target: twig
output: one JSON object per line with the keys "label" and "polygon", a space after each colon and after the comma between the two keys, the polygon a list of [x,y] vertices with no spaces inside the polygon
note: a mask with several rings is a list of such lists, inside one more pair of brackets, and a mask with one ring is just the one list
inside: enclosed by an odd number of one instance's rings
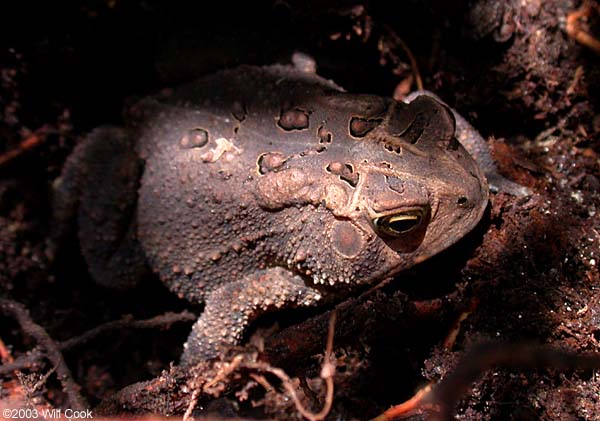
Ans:
{"label": "twig", "polygon": [[370,421],[387,421],[391,420],[411,417],[418,414],[431,407],[431,403],[429,406],[424,406],[423,403],[424,399],[428,396],[431,391],[433,383],[429,383],[428,385],[422,388],[410,399],[400,404],[393,406],[383,413]]}
{"label": "twig", "polygon": [[7,374],[11,372],[28,368],[39,362],[44,355],[42,351],[35,349],[26,354],[19,356],[14,361],[6,363],[0,365],[0,376]]}
{"label": "twig", "polygon": [[455,343],[461,328],[462,323],[475,311],[479,304],[479,299],[473,298],[468,309],[461,312],[455,321],[450,331],[447,335],[443,342],[443,348],[447,350],[451,350]]}
{"label": "twig", "polygon": [[63,389],[67,395],[71,408],[78,410],[84,410],[87,406],[85,401],[78,391],[78,386],[73,379],[70,371],[64,360],[60,350],[55,342],[41,326],[37,324],[30,318],[28,310],[21,304],[8,299],[0,298],[0,310],[16,319],[24,332],[34,338],[46,350],[46,354],[56,369],[57,376],[63,387]]}
{"label": "twig", "polygon": [[264,376],[258,374],[252,373],[248,375],[257,382],[256,383],[260,384],[267,392],[274,390],[274,388],[268,381]]}
{"label": "twig", "polygon": [[208,393],[212,393],[213,387],[219,382],[225,379],[239,367],[243,360],[243,355],[236,355],[231,362],[224,364],[215,377],[209,381],[205,383],[202,388],[204,392]]}
{"label": "twig", "polygon": [[408,46],[395,32],[390,26],[384,24],[384,28],[387,35],[398,46],[400,46],[407,56],[410,62],[411,67],[413,75],[415,79],[415,83],[417,87],[417,90],[423,90],[424,88],[417,61],[412,52]]}
{"label": "twig", "polygon": [[315,414],[315,419],[319,420],[325,418],[330,411],[333,401],[334,388],[333,377],[335,374],[335,366],[332,360],[333,343],[335,330],[335,326],[337,314],[336,311],[333,311],[329,320],[328,332],[328,336],[324,360],[320,375],[325,380],[327,389],[325,404],[321,411],[317,414]]}
{"label": "twig", "polygon": [[46,141],[48,135],[52,130],[49,126],[45,125],[38,129],[32,133],[19,144],[16,148],[9,150],[4,153],[0,155],[0,166],[4,165],[10,161],[21,155],[23,153],[37,146]]}
{"label": "twig", "polygon": [[487,371],[492,368],[498,366],[514,368],[548,368],[560,371],[578,369],[588,370],[593,369],[600,369],[600,353],[592,353],[580,355],[571,352],[545,346],[527,343],[489,343],[475,347],[462,358],[455,370],[442,380],[425,399],[425,403],[434,403],[440,406],[436,419],[447,420],[453,419],[452,412],[456,404],[471,384]]}
{"label": "twig", "polygon": [[135,320],[130,316],[126,316],[119,320],[108,322],[98,326],[76,337],[64,341],[59,344],[61,350],[65,350],[82,345],[99,335],[114,330],[129,328],[132,329],[148,329],[162,327],[167,327],[176,322],[189,321],[195,321],[198,317],[189,311],[183,311],[179,313],[174,313],[170,312],[144,320]]}
{"label": "twig", "polygon": [[547,368],[561,371],[578,369],[583,370],[600,369],[600,353],[579,354],[554,348],[528,343],[488,343],[473,347],[459,362],[454,370],[435,386],[431,383],[426,387],[422,389],[411,399],[386,411],[371,421],[387,421],[414,415],[417,411],[422,412],[426,410],[432,411],[428,419],[439,420],[453,420],[452,411],[469,386],[487,371],[494,367],[513,368]]}
{"label": "twig", "polygon": [[593,8],[589,2],[585,2],[581,8],[568,14],[566,20],[566,31],[569,36],[581,44],[593,50],[596,54],[600,54],[600,41],[587,32],[581,29],[579,23],[580,19],[589,16]]}
{"label": "twig", "polygon": [[3,362],[13,362],[14,360],[11,354],[6,347],[5,343],[3,342],[1,338],[0,339],[0,361]]}
{"label": "twig", "polygon": [[[69,350],[77,346],[82,346],[94,338],[109,331],[120,329],[146,329],[167,327],[174,323],[178,322],[193,321],[198,317],[189,311],[183,311],[179,313],[170,312],[144,320],[133,320],[131,316],[126,316],[120,320],[108,322],[100,325],[76,337],[58,343],[57,346],[61,351]],[[0,376],[15,370],[19,370],[30,367],[44,357],[43,351],[39,350],[33,350],[26,354],[20,356],[11,362],[0,365]]]}
{"label": "twig", "polygon": [[202,391],[202,388],[196,388],[192,393],[192,395],[190,399],[190,402],[183,416],[183,421],[189,421],[194,419],[191,416],[192,412],[196,405],[201,391]]}
{"label": "twig", "polygon": [[39,390],[42,386],[46,384],[48,378],[56,371],[56,367],[52,367],[46,374],[42,375],[38,381],[31,387],[30,393],[32,394]]}
{"label": "twig", "polygon": [[[436,407],[430,403],[425,402],[432,389],[434,382],[430,382],[425,386],[420,389],[409,399],[401,403],[390,408],[370,421],[385,421],[397,419],[407,418],[427,410],[435,409]],[[460,330],[462,322],[468,318],[476,309],[478,305],[478,299],[473,299],[470,304],[469,309],[462,311],[456,319],[450,331],[444,340],[442,345],[444,349],[451,350],[454,345]]]}

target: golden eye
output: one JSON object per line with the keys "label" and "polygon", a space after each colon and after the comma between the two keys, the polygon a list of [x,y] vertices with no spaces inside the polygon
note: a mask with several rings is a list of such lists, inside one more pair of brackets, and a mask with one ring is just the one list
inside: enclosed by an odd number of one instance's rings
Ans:
{"label": "golden eye", "polygon": [[387,235],[396,237],[404,235],[412,231],[418,227],[423,219],[423,212],[419,210],[413,210],[396,214],[388,215],[374,219],[373,224],[378,230]]}

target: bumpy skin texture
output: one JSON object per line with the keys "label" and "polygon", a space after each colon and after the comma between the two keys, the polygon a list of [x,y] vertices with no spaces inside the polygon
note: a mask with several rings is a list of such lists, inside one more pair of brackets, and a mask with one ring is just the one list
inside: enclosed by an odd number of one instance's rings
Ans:
{"label": "bumpy skin texture", "polygon": [[[346,94],[336,84],[290,66],[244,67],[212,75],[158,97],[143,100],[132,112],[137,120],[127,129],[105,128],[94,133],[76,149],[57,185],[57,227],[65,226],[76,213],[83,253],[94,277],[103,284],[128,284],[139,278],[140,254],[168,288],[183,298],[206,305],[185,346],[182,361],[185,365],[216,356],[225,346],[238,343],[247,324],[265,312],[284,307],[314,305],[325,300],[338,300],[353,290],[383,280],[447,248],[471,230],[480,219],[488,202],[488,186],[480,168],[456,139],[453,112],[436,100],[423,95],[406,104],[375,96]],[[128,269],[115,269],[117,263],[127,263]],[[92,184],[95,192],[86,194]]]}

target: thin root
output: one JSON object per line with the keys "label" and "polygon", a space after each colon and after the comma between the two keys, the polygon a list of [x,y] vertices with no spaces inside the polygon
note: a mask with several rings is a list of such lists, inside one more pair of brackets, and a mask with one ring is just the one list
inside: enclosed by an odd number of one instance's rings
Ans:
{"label": "thin root", "polygon": [[547,368],[560,371],[571,370],[587,370],[600,368],[600,353],[579,354],[546,346],[528,343],[488,343],[473,347],[459,362],[454,371],[447,375],[424,399],[425,403],[436,404],[436,412],[433,419],[446,420],[454,419],[452,415],[454,408],[469,386],[486,372],[494,367],[515,368]]}
{"label": "thin root", "polygon": [[[408,46],[395,32],[390,26],[384,25],[386,35],[391,41],[394,47],[400,47],[405,53],[409,60],[416,86],[418,90],[423,90],[424,86],[422,80],[418,66],[417,60]],[[393,54],[392,58],[394,62],[398,62],[400,60]],[[389,54],[392,55],[391,51]]]}
{"label": "thin root", "polygon": [[[187,311],[177,313],[173,313],[169,312],[146,320],[134,320],[129,315],[119,320],[104,323],[76,337],[57,343],[57,347],[61,351],[69,350],[75,347],[83,345],[101,334],[120,329],[140,329],[165,328],[176,322],[189,321],[194,321],[198,317],[192,313]],[[45,355],[41,349],[34,350],[22,355],[11,361],[6,362],[0,366],[0,376],[14,371],[29,368],[43,359]]]}
{"label": "thin root", "polygon": [[396,419],[406,418],[422,412],[426,409],[433,409],[431,404],[424,405],[424,401],[431,391],[433,383],[430,383],[421,389],[410,399],[398,405],[396,405],[387,410],[382,414],[370,421],[388,421]]}
{"label": "thin root", "polygon": [[[336,315],[335,310],[330,317],[327,341],[323,364],[321,370],[320,377],[325,381],[326,389],[326,395],[323,407],[319,412],[315,413],[310,411],[304,407],[297,394],[293,381],[282,369],[272,366],[265,362],[259,361],[243,361],[243,355],[236,355],[231,362],[223,367],[214,378],[200,387],[195,388],[184,416],[184,421],[190,421],[192,412],[197,403],[201,391],[208,394],[214,386],[228,377],[235,371],[242,368],[271,374],[278,378],[286,391],[293,401],[297,410],[302,416],[311,421],[321,421],[327,416],[331,409],[333,401],[334,389],[333,379],[335,372],[335,366],[332,360],[332,354]],[[250,374],[253,379],[264,387],[268,391],[274,388],[262,375]]]}
{"label": "thin root", "polygon": [[450,331],[446,337],[442,345],[444,349],[448,350],[452,349],[460,332],[460,329],[463,321],[465,321],[476,309],[478,305],[479,301],[475,298],[471,300],[469,309],[462,311],[457,318],[454,323]]}
{"label": "thin root", "polygon": [[7,363],[11,363],[15,360],[14,359],[4,343],[0,337],[0,360],[2,363],[9,362]]}
{"label": "thin root", "polygon": [[591,3],[587,2],[582,5],[581,8],[569,14],[566,19],[566,31],[569,36],[581,44],[593,50],[595,53],[600,55],[600,41],[587,32],[581,29],[580,24],[580,20],[589,16],[594,8]]}
{"label": "thin root", "polygon": [[311,421],[319,421],[324,419],[332,408],[334,389],[333,377],[335,373],[335,366],[332,362],[332,354],[334,333],[335,329],[336,315],[335,310],[330,317],[327,344],[320,376],[325,380],[326,386],[326,393],[325,402],[322,409],[318,413],[314,413],[306,409],[298,397],[295,388],[291,379],[282,369],[273,367],[266,363],[262,362],[253,362],[241,364],[243,367],[271,373],[281,380],[283,386],[294,402],[297,410],[302,416]]}
{"label": "thin root", "polygon": [[71,408],[78,410],[84,410],[87,406],[85,401],[78,391],[79,387],[75,382],[68,367],[65,362],[58,345],[41,326],[35,323],[31,318],[27,309],[21,304],[11,300],[5,299],[0,299],[0,311],[14,318],[26,334],[34,338],[45,350],[48,358],[54,366],[56,371],[57,376],[63,387],[63,389],[67,395]]}
{"label": "thin root", "polygon": [[23,153],[36,147],[46,141],[48,133],[50,132],[50,128],[48,126],[44,126],[34,132],[22,141],[16,148],[9,150],[2,154],[0,154],[0,166],[4,165],[23,154]]}

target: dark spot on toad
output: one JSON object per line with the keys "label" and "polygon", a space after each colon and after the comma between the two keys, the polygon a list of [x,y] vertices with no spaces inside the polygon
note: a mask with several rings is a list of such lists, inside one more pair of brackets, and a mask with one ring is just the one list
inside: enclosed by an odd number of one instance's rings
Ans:
{"label": "dark spot on toad", "polygon": [[200,128],[195,128],[190,130],[182,136],[179,143],[181,147],[185,149],[198,148],[204,146],[208,141],[208,131],[204,129]]}
{"label": "dark spot on toad", "polygon": [[333,174],[338,175],[340,179],[346,182],[352,186],[352,187],[356,187],[359,179],[359,174],[355,172],[353,166],[348,163],[344,164],[340,162],[331,162],[326,168],[327,171]]}
{"label": "dark spot on toad", "polygon": [[246,117],[247,113],[246,106],[238,101],[235,101],[232,106],[232,110],[231,111],[233,116],[240,122],[244,121]]}
{"label": "dark spot on toad", "polygon": [[332,141],[332,133],[323,126],[320,126],[317,132],[317,136],[319,140],[319,143],[331,143]]}
{"label": "dark spot on toad", "polygon": [[274,171],[280,168],[287,160],[284,155],[278,152],[269,152],[260,155],[257,160],[258,170],[260,174],[266,174],[267,172]]}
{"label": "dark spot on toad", "polygon": [[401,155],[402,153],[402,148],[399,144],[385,143],[383,148],[389,152],[395,153]]}
{"label": "dark spot on toad", "polygon": [[357,117],[353,117],[350,121],[349,127],[349,131],[352,136],[358,138],[363,137],[383,121],[380,119],[368,119]]}
{"label": "dark spot on toad", "polygon": [[299,109],[290,109],[292,110],[282,111],[277,123],[279,127],[286,131],[307,129],[309,126],[309,116],[307,112]]}

